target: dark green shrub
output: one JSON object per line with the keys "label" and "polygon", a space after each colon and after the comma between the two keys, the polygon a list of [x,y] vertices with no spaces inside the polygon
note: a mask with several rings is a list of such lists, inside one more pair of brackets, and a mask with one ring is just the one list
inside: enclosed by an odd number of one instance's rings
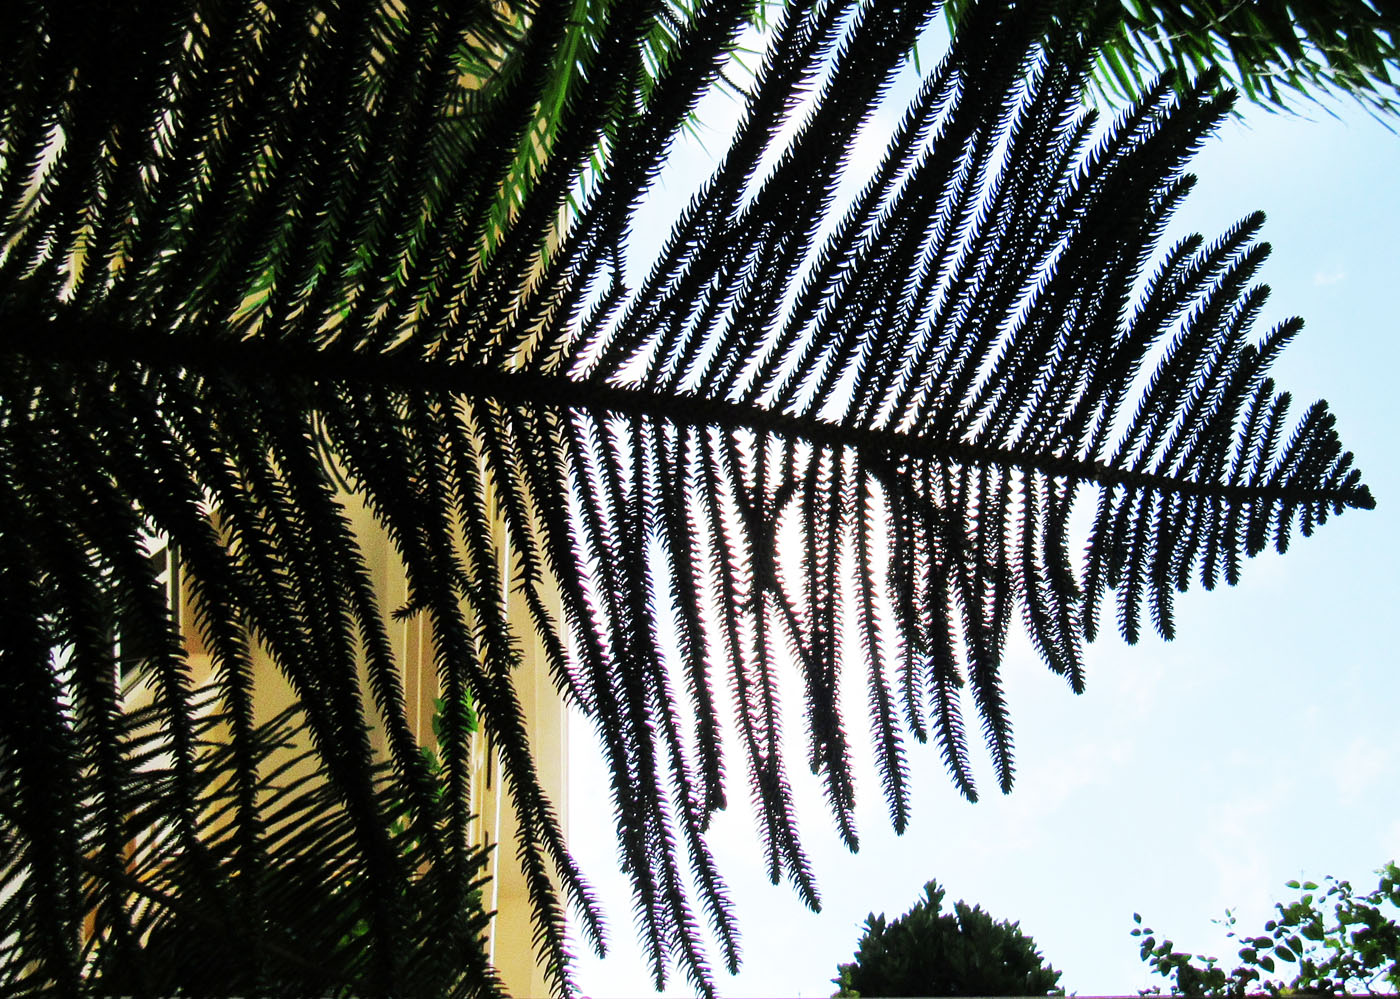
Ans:
{"label": "dark green shrub", "polygon": [[1017,922],[995,921],[990,914],[961,900],[954,904],[952,913],[940,913],[944,892],[933,880],[924,885],[925,898],[904,915],[886,924],[884,915],[870,914],[853,962],[838,966],[838,997],[976,996],[1063,995],[1058,983],[1061,973],[1047,965],[1031,938],[1021,931]]}

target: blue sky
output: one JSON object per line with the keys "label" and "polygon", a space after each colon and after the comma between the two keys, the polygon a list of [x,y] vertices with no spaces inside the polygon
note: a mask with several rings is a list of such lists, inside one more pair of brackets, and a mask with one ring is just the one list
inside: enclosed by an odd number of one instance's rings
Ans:
{"label": "blue sky", "polygon": [[[807,843],[824,897],[822,914],[809,913],[787,887],[767,884],[742,794],[711,838],[740,913],[745,960],[739,977],[717,976],[725,996],[827,996],[837,962],[850,959],[867,912],[902,913],[930,879],[1030,932],[1072,992],[1120,995],[1153,984],[1129,934],[1134,911],[1184,949],[1234,956],[1214,920],[1233,907],[1244,929],[1259,928],[1290,878],[1337,875],[1371,888],[1374,868],[1400,855],[1400,672],[1393,621],[1400,620],[1400,377],[1396,308],[1400,277],[1400,140],[1349,103],[1338,103],[1336,119],[1315,108],[1307,119],[1248,108],[1203,150],[1191,168],[1201,179],[1167,238],[1195,230],[1212,237],[1254,208],[1268,213],[1264,234],[1275,250],[1262,275],[1274,291],[1257,331],[1295,313],[1308,323],[1274,370],[1277,382],[1295,395],[1295,414],[1315,398],[1327,398],[1378,502],[1376,511],[1344,514],[1279,558],[1269,554],[1247,563],[1240,587],[1187,595],[1179,604],[1177,640],[1166,644],[1151,633],[1131,649],[1110,632],[1088,649],[1088,692],[1076,698],[1022,640],[1010,648],[1005,680],[1016,734],[1018,775],[1012,795],[996,795],[985,759],[978,770],[986,797],[973,806],[956,795],[932,746],[911,752],[916,791],[912,827],[896,838],[869,779],[865,785],[861,853],[852,857],[841,845],[802,766],[791,768],[805,807]],[[634,943],[626,883],[618,873],[604,774],[581,723],[572,734],[570,838],[609,915],[611,957],[581,960],[577,978],[585,994],[600,997],[654,994]],[[689,140],[644,213],[665,214],[703,176],[705,149]],[[734,107],[722,99],[704,107],[705,145],[717,151]],[[661,226],[644,224],[631,247],[632,259],[645,261]],[[690,994],[673,974],[670,995]]]}

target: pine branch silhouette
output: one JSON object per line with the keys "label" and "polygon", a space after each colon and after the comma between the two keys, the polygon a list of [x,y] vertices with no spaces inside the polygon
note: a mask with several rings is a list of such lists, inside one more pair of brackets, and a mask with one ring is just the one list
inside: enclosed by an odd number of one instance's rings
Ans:
{"label": "pine branch silhouette", "polygon": [[[81,991],[106,966],[158,965],[137,913],[212,904],[248,951],[248,988],[269,988],[288,959],[256,928],[277,884],[251,649],[268,649],[298,697],[326,797],[343,810],[335,838],[295,837],[289,855],[320,871],[333,853],[352,859],[366,926],[349,988],[375,993],[445,958],[429,938],[434,919],[462,911],[479,864],[468,844],[466,721],[444,716],[442,800],[404,721],[402,682],[366,564],[337,494],[343,479],[372,509],[408,573],[406,616],[426,615],[448,704],[470,692],[502,760],[542,955],[567,991],[566,901],[591,942],[602,943],[601,916],[536,773],[514,676],[522,642],[539,639],[552,679],[599,733],[635,915],[658,983],[673,965],[710,993],[707,929],[731,971],[739,962],[738,924],[704,831],[743,783],[771,874],[819,905],[781,750],[784,725],[798,724],[841,836],[857,846],[850,740],[868,732],[894,826],[909,821],[907,738],[936,740],[955,784],[975,799],[963,695],[969,695],[1003,790],[1014,780],[1013,734],[999,679],[1006,637],[1018,618],[1047,665],[1082,690],[1081,650],[1111,598],[1124,637],[1137,640],[1145,613],[1170,638],[1176,592],[1238,580],[1243,559],[1372,500],[1321,402],[1294,424],[1267,371],[1300,323],[1257,334],[1262,215],[1158,252],[1160,233],[1192,184],[1183,167],[1229,108],[1207,79],[1180,96],[1160,84],[1107,127],[1077,105],[1094,46],[1050,31],[1046,9],[989,1],[968,12],[954,46],[922,82],[877,169],[826,235],[851,146],[937,5],[842,1],[784,10],[731,145],[637,288],[624,286],[620,258],[635,207],[752,12],[745,3],[716,0],[683,18],[620,0],[582,38],[559,5],[521,8],[514,21],[458,5],[325,4],[313,14],[236,3],[108,10],[69,20],[27,4],[4,47],[0,251],[0,615],[4,867],[0,975],[10,989]],[[210,848],[200,721],[179,634],[141,546],[155,532],[176,545],[226,723],[219,844]],[[161,901],[133,884],[122,854],[148,742],[162,754],[161,847],[187,864]],[[153,737],[126,729],[113,678],[117,626],[154,678]],[[1082,563],[1072,558],[1071,513],[1087,492],[1095,512]],[[651,76],[640,43],[665,23],[673,40]],[[839,689],[867,684],[869,718],[843,717]],[[388,774],[369,747],[370,718],[384,722]],[[784,124],[809,86],[819,94],[790,139]],[[790,661],[801,679],[801,711],[776,676]],[[579,175],[605,147],[609,163],[580,196]],[[482,968],[449,987],[465,993],[495,987]],[[732,747],[721,736],[724,702],[736,709]],[[529,620],[507,613],[508,590],[524,595]],[[579,44],[584,72],[559,81]],[[392,812],[412,839],[386,835]]]}

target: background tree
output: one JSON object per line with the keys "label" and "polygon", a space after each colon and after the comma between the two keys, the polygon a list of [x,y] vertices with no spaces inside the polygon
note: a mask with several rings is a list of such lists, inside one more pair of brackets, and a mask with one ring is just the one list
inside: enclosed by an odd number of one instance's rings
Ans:
{"label": "background tree", "polygon": [[1037,996],[1064,994],[1057,986],[1061,973],[1045,963],[1033,940],[1021,931],[1018,923],[994,920],[990,914],[961,900],[954,904],[954,913],[940,913],[945,891],[932,880],[924,886],[925,897],[903,915],[887,923],[883,915],[870,914],[852,963],[838,965],[836,997]]}
{"label": "background tree", "polygon": [[[1134,98],[1158,73],[1171,72],[1184,83],[1212,69],[1256,103],[1279,109],[1289,106],[1289,96],[1315,101],[1323,95],[1349,95],[1378,115],[1393,119],[1400,111],[1400,11],[1388,0],[1340,0],[1325,3],[1308,0],[1205,0],[1189,3],[1118,0],[1084,3],[1070,1],[1062,4],[1057,18],[1084,30],[1104,32],[1093,79],[1099,92],[1113,103]],[[955,30],[967,0],[953,0],[947,6],[949,23]]]}
{"label": "background tree", "polygon": [[[1294,423],[1267,370],[1299,323],[1256,334],[1261,216],[1157,252],[1155,239],[1190,185],[1182,166],[1229,108],[1207,81],[1178,95],[1159,85],[1107,128],[1078,107],[1095,42],[1056,26],[1051,7],[980,4],[921,86],[878,168],[840,219],[826,226],[849,147],[938,5],[832,0],[783,12],[731,147],[636,289],[624,286],[620,263],[634,206],[753,11],[744,0],[699,4],[651,70],[646,45],[674,14],[631,0],[598,7],[580,71],[557,110],[553,143],[514,206],[501,207],[575,33],[574,4],[525,6],[510,35],[519,55],[484,63],[486,86],[464,61],[497,15],[488,4],[173,2],[143,5],[21,3],[0,46],[0,668],[0,842],[4,843],[0,978],[7,989],[80,993],[89,983],[93,926],[137,967],[165,959],[136,928],[147,908],[215,908],[248,948],[231,991],[267,991],[279,956],[264,933],[272,901],[331,919],[364,914],[349,992],[380,994],[437,951],[430,932],[468,910],[478,858],[467,846],[466,692],[502,757],[543,954],[567,989],[562,897],[575,906],[585,939],[601,943],[601,919],[535,774],[513,676],[523,633],[539,636],[553,680],[601,736],[635,916],[659,982],[672,962],[709,991],[703,922],[731,969],[739,958],[736,924],[704,831],[742,773],[771,875],[817,906],[781,755],[780,663],[794,660],[803,687],[806,754],[846,843],[858,843],[841,682],[865,684],[882,791],[897,829],[909,820],[904,740],[935,738],[955,783],[974,797],[962,711],[964,690],[978,713],[1001,789],[1013,783],[1012,735],[998,676],[1008,631],[1019,618],[1049,667],[1082,689],[1081,651],[1113,590],[1121,632],[1135,641],[1145,616],[1169,638],[1176,592],[1237,580],[1244,558],[1372,500],[1321,402]],[[275,851],[248,666],[254,644],[269,652],[300,699],[317,765],[346,822],[334,845],[344,891],[279,895],[296,854]],[[410,600],[397,612],[432,624],[444,699],[441,778],[430,771],[403,720],[402,685],[365,564],[337,496],[337,477],[358,492],[386,530],[408,573]],[[228,728],[221,852],[208,849],[198,718],[179,635],[143,548],[153,532],[176,543]],[[145,654],[165,775],[150,792],[116,692],[116,624]],[[145,802],[161,830],[160,863],[192,872],[158,898],[123,874],[132,808]],[[559,214],[604,143],[610,164],[562,231]],[[734,706],[737,752],[726,761],[718,728],[724,699]],[[1077,496],[1094,506],[1087,540],[1070,531]],[[386,726],[387,771],[369,750],[372,718]],[[551,580],[562,592],[564,619],[553,619],[542,594]],[[506,615],[505,588],[522,593],[531,619]],[[795,132],[787,117],[815,94]]]}
{"label": "background tree", "polygon": [[1152,928],[1141,926],[1141,916],[1134,914],[1142,958],[1154,972],[1170,980],[1173,995],[1231,997],[1254,994],[1375,995],[1379,986],[1391,995],[1400,989],[1400,923],[1383,909],[1400,909],[1400,870],[1393,861],[1380,870],[1377,889],[1358,896],[1349,882],[1327,877],[1322,895],[1317,883],[1290,881],[1286,886],[1299,894],[1295,901],[1276,904],[1277,918],[1265,922],[1262,935],[1252,936],[1237,934],[1235,916],[1226,912],[1227,937],[1240,941],[1239,965],[1227,974],[1217,958],[1175,951],[1172,940],[1158,941]]}

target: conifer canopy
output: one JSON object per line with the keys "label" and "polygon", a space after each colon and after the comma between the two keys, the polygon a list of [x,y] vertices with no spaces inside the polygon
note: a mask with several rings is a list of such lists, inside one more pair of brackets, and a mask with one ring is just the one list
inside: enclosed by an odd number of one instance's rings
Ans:
{"label": "conifer canopy", "polygon": [[[1049,6],[989,0],[967,11],[952,49],[927,72],[878,166],[847,207],[833,202],[855,138],[938,7],[935,0],[819,0],[782,9],[731,145],[635,287],[621,267],[633,211],[753,13],[750,0],[436,3],[425,0],[151,0],[139,3],[17,1],[0,36],[0,977],[6,991],[167,993],[174,940],[226,947],[228,981],[175,987],[245,993],[306,990],[308,964],[342,976],[315,991],[491,994],[471,901],[480,856],[468,846],[467,694],[500,756],[518,827],[541,953],[566,991],[565,905],[590,944],[602,941],[599,909],[537,778],[516,687],[521,643],[540,641],[552,679],[601,740],[634,916],[659,982],[671,966],[708,992],[712,957],[738,964],[737,923],[704,833],[716,809],[751,800],[770,874],[819,904],[788,785],[790,765],[821,775],[832,822],[856,846],[850,740],[871,738],[892,822],[908,822],[907,740],[933,740],[961,791],[974,798],[967,727],[981,729],[1001,790],[1013,785],[1013,737],[999,678],[1008,632],[1023,627],[1048,667],[1083,689],[1082,647],[1111,616],[1130,642],[1148,625],[1171,637],[1176,593],[1238,580],[1244,558],[1372,501],[1322,402],[1295,410],[1268,370],[1300,322],[1258,332],[1261,215],[1249,215],[1214,239],[1157,240],[1192,183],[1184,165],[1230,107],[1206,79],[1180,95],[1159,83],[1110,125],[1079,106],[1094,40],[1054,29]],[[343,514],[343,485],[369,504],[407,570],[411,598],[396,612],[431,623],[444,696],[441,776],[430,770],[404,722],[402,682],[363,556]],[[254,724],[253,648],[267,649],[296,693],[318,780],[312,804],[272,787],[292,737]],[[147,554],[156,537],[172,544],[216,675],[212,690],[193,690],[179,632]],[[123,713],[117,681],[123,653],[138,649],[156,701],[139,719]],[[844,713],[842,684],[867,691],[863,717]],[[783,725],[801,733],[802,760],[781,755]],[[342,935],[269,922],[286,910]],[[382,723],[389,757],[376,760],[367,734]],[[782,664],[793,663],[801,689],[778,691]],[[506,590],[519,591],[530,615],[507,615]]]}

